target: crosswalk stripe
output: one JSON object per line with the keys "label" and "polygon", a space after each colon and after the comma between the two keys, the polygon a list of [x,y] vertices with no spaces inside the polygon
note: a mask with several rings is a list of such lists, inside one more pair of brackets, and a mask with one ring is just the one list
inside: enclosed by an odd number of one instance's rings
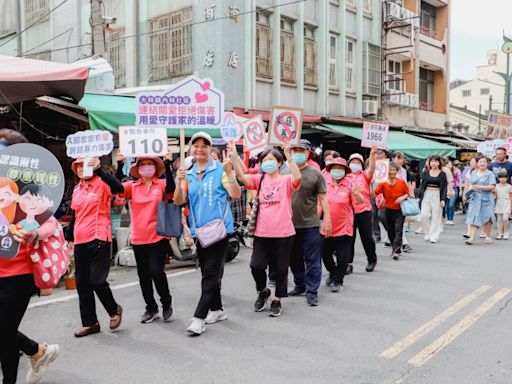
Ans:
{"label": "crosswalk stripe", "polygon": [[481,317],[495,305],[512,291],[510,288],[503,288],[488,299],[467,316],[451,328],[444,334],[410,360],[409,363],[417,367],[421,366],[441,351],[477,321]]}
{"label": "crosswalk stripe", "polygon": [[483,285],[451,306],[428,322],[420,327],[379,355],[381,357],[392,359],[433,330],[460,310],[469,304],[492,287],[491,286]]}

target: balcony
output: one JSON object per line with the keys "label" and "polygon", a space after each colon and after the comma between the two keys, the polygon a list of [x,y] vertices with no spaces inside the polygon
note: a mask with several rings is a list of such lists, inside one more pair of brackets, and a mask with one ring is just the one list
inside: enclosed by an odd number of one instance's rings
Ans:
{"label": "balcony", "polygon": [[442,33],[428,29],[428,28],[421,26],[420,29],[420,33],[431,38],[441,42],[444,40],[444,36]]}
{"label": "balcony", "polygon": [[[439,112],[435,112],[423,109],[421,108],[427,108],[429,107],[422,104],[424,103],[420,103],[420,108],[417,112],[417,125],[422,128],[431,129],[444,129],[444,124],[447,119],[446,113]],[[432,109],[442,110],[442,108],[431,106],[431,110]]]}
{"label": "balcony", "polygon": [[446,112],[446,108],[443,106],[442,105],[430,104],[426,102],[419,102],[419,109],[425,111],[441,114],[445,114]]}
{"label": "balcony", "polygon": [[405,93],[400,93],[396,94],[389,94],[383,98],[383,102],[389,105],[401,106],[402,107],[416,109],[418,108],[419,99],[417,94]]}

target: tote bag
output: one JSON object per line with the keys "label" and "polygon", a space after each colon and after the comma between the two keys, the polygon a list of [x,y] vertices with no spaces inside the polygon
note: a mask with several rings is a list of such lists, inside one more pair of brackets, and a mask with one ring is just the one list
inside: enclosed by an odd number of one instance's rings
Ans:
{"label": "tote bag", "polygon": [[408,199],[401,202],[400,205],[402,213],[403,216],[407,217],[412,216],[416,216],[420,214],[420,209],[418,201],[415,199]]}
{"label": "tote bag", "polygon": [[182,224],[182,207],[177,205],[171,200],[167,202],[165,198],[166,194],[164,190],[162,201],[159,202],[157,210],[157,234],[161,236],[170,237],[180,237],[183,229]]}

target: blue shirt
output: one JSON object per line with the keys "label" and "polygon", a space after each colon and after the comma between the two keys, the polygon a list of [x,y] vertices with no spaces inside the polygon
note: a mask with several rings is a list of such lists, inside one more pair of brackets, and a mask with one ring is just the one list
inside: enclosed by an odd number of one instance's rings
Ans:
{"label": "blue shirt", "polygon": [[498,181],[498,175],[501,173],[505,173],[505,170],[508,176],[507,181],[509,184],[512,176],[512,162],[508,161],[506,161],[502,163],[497,162],[493,162],[489,165],[489,169],[493,172],[495,176],[497,181]]}

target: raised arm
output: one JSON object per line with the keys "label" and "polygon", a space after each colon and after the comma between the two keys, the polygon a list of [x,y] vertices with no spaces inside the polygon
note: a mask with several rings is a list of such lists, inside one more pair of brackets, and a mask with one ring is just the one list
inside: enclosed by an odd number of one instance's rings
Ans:
{"label": "raised arm", "polygon": [[232,162],[236,177],[246,188],[249,188],[251,185],[250,181],[246,174],[247,170],[245,166],[235,150],[228,144],[228,152]]}
{"label": "raised arm", "polygon": [[288,163],[288,166],[293,179],[293,184],[294,186],[298,186],[301,182],[302,177],[299,169],[297,165],[293,160],[292,156],[291,155],[291,144],[287,143],[283,145],[284,154]]}
{"label": "raised arm", "polygon": [[375,170],[376,162],[376,158],[377,146],[372,146],[370,153],[369,160],[369,164],[367,172],[370,179],[373,179],[373,177]]}
{"label": "raised arm", "polygon": [[172,175],[171,164],[170,154],[169,152],[166,156],[164,161],[165,171],[166,184],[165,191],[166,194],[170,194],[174,192],[176,186]]}

